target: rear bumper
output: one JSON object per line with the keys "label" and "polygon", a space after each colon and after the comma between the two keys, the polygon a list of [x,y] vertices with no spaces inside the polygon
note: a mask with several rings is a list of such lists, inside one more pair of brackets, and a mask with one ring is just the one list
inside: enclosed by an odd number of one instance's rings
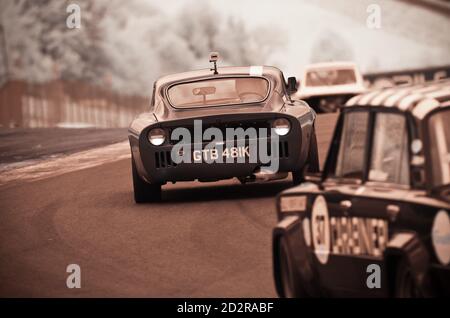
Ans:
{"label": "rear bumper", "polygon": [[[142,178],[148,182],[165,184],[166,182],[189,181],[197,180],[202,181],[214,181],[236,177],[246,177],[251,175],[264,164],[257,161],[253,163],[239,163],[235,162],[231,163],[209,163],[201,162],[183,163],[175,164],[171,158],[171,152],[174,146],[173,144],[165,144],[161,146],[154,146],[150,144],[146,137],[149,130],[155,127],[165,128],[171,126],[184,127],[186,120],[177,122],[165,122],[150,126],[143,130],[139,136],[130,135],[129,138],[131,148],[138,172]],[[291,125],[291,131],[285,136],[279,138],[279,143],[278,172],[287,172],[299,170],[302,168],[306,160],[301,156],[302,138],[302,133],[300,125],[297,119],[291,116],[276,116],[289,118]],[[257,141],[271,142],[271,137]],[[202,143],[202,149],[209,144],[209,141]],[[269,114],[271,119],[273,119],[273,114]],[[195,147],[191,145],[192,150]],[[260,115],[257,119],[261,119]]]}

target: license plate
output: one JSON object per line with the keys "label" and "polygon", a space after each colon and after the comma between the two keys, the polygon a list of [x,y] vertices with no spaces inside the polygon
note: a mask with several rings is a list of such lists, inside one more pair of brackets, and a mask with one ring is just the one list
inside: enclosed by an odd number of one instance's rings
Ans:
{"label": "license plate", "polygon": [[199,150],[193,150],[193,159],[195,163],[202,162],[213,162],[211,161],[220,162],[227,162],[227,159],[249,158],[250,156],[249,146],[238,146],[234,147],[225,147],[223,150],[215,148]]}

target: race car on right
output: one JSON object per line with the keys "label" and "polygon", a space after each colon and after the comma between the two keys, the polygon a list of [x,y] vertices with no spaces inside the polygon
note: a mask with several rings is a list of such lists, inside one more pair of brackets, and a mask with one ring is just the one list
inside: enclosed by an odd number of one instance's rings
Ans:
{"label": "race car on right", "polygon": [[273,231],[273,266],[276,289],[280,297],[421,297],[450,296],[450,80],[445,80],[432,83],[374,91],[352,97],[342,109],[338,119],[323,171],[309,181],[281,193],[277,199],[277,214],[279,222]]}

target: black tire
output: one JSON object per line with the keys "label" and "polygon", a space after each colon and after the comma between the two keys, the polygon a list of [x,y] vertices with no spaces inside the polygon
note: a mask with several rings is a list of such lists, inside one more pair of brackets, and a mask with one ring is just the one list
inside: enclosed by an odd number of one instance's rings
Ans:
{"label": "black tire", "polygon": [[292,171],[292,181],[293,185],[297,185],[301,184],[304,180],[304,174],[303,170],[299,171]]}
{"label": "black tire", "polygon": [[311,135],[309,151],[309,156],[308,160],[307,171],[311,173],[316,173],[320,172],[320,168],[318,151],[317,138],[315,133],[315,129],[313,126],[313,130]]}
{"label": "black tire", "polygon": [[403,260],[398,263],[396,272],[395,285],[395,292],[394,294],[396,298],[422,298],[423,295],[418,287],[414,278],[413,273],[410,266],[407,261]]}
{"label": "black tire", "polygon": [[316,173],[320,172],[319,158],[318,154],[317,141],[316,135],[314,129],[316,128],[313,128],[310,139],[309,153],[307,162],[304,168],[300,170],[296,171],[292,171],[292,175],[293,185],[297,185],[301,183],[305,180],[304,176],[305,172]]}
{"label": "black tire", "polygon": [[142,203],[157,202],[161,200],[161,184],[151,184],[144,181],[139,175],[136,168],[135,163],[132,157],[132,175],[133,179],[134,197],[136,203]]}
{"label": "black tire", "polygon": [[286,298],[303,298],[308,297],[304,290],[301,286],[301,282],[297,279],[297,275],[295,274],[295,270],[292,266],[292,262],[289,249],[285,238],[281,237],[279,241],[279,265],[280,275],[281,293],[282,293],[281,297]]}

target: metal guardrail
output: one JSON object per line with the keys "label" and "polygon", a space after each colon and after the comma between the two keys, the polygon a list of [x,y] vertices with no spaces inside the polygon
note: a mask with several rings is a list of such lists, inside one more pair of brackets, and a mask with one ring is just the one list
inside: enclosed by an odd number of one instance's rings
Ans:
{"label": "metal guardrail", "polygon": [[429,81],[433,81],[446,78],[450,78],[450,64],[445,66],[425,68],[408,70],[404,70],[388,72],[381,72],[364,74],[363,77],[365,81],[367,86],[371,88],[380,88],[391,87],[404,84],[418,84],[423,83]]}

